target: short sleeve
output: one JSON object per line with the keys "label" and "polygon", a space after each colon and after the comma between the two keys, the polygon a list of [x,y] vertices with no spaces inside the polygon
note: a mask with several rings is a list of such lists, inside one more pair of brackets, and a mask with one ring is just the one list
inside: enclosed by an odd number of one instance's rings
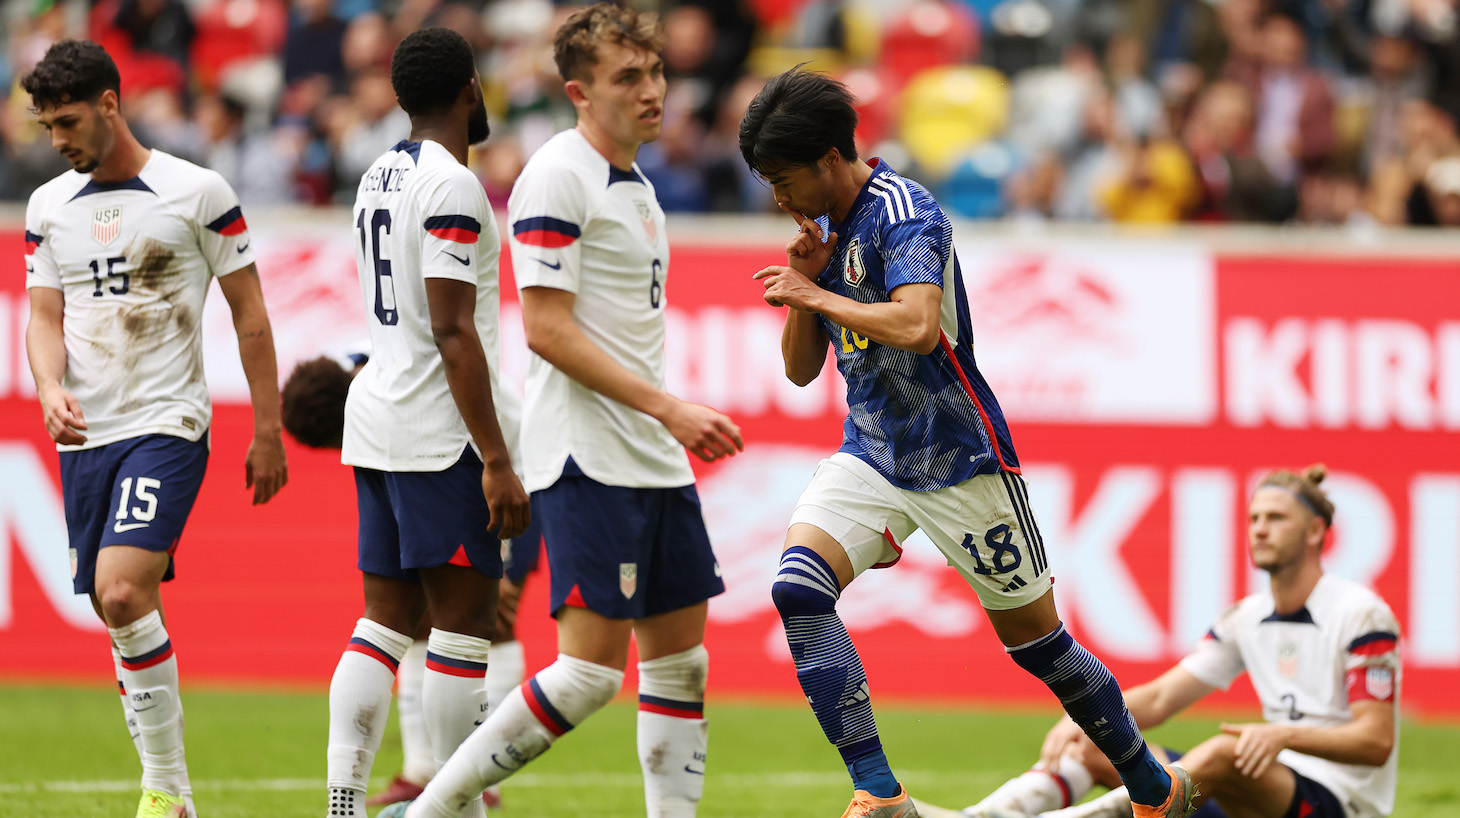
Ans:
{"label": "short sleeve", "polygon": [[1363,700],[1396,701],[1400,680],[1399,625],[1393,614],[1383,603],[1376,600],[1374,605],[1355,618],[1342,637],[1344,645],[1344,664],[1347,693],[1349,702]]}
{"label": "short sleeve", "polygon": [[1236,641],[1235,621],[1238,608],[1234,607],[1221,617],[1199,641],[1195,649],[1178,663],[1199,680],[1208,685],[1225,690],[1246,668]]}
{"label": "short sleeve", "polygon": [[422,235],[421,260],[423,277],[458,280],[475,285],[478,281],[477,256],[484,250],[478,246],[484,223],[490,216],[485,193],[479,180],[463,167],[457,172],[446,174],[427,194],[422,204],[422,224],[418,226]]}
{"label": "short sleeve", "polygon": [[930,200],[913,199],[902,179],[894,178],[887,181],[887,189],[882,195],[885,207],[882,226],[879,233],[886,288],[889,292],[902,284],[919,283],[944,284],[944,274],[951,251],[951,224],[944,213]]}
{"label": "short sleeve", "polygon": [[581,237],[587,214],[587,196],[580,178],[568,168],[546,164],[529,168],[517,182],[509,199],[508,216],[512,235],[510,241],[514,274],[518,288],[538,286],[578,293],[581,274]]}
{"label": "short sleeve", "polygon": [[26,288],[44,287],[62,290],[60,272],[53,255],[53,249],[46,236],[42,216],[44,205],[38,199],[40,194],[32,196],[28,204],[25,217],[25,246]]}
{"label": "short sleeve", "polygon": [[244,268],[255,262],[255,253],[238,197],[229,184],[218,173],[205,172],[199,199],[198,214],[203,226],[199,233],[200,250],[212,273],[220,277]]}

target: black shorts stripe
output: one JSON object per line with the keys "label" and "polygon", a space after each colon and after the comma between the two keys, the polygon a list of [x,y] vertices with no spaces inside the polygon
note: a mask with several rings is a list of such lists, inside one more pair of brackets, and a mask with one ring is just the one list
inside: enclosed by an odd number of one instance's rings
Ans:
{"label": "black shorts stripe", "polygon": [[1025,513],[1028,519],[1033,542],[1038,554],[1041,571],[1048,572],[1047,552],[1043,543],[1042,534],[1038,528],[1027,493],[1027,484],[1020,475],[1015,475],[1013,478],[1024,505]]}
{"label": "black shorts stripe", "polygon": [[1043,557],[1042,545],[1027,506],[1027,501],[1021,498],[1017,477],[1007,472],[1000,472],[1000,476],[1003,481],[1021,529],[1036,577],[1041,576],[1046,567]]}

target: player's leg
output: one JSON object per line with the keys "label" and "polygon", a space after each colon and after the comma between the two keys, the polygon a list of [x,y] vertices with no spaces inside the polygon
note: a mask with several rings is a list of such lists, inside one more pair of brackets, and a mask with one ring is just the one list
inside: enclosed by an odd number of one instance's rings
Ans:
{"label": "player's leg", "polygon": [[[525,675],[525,654],[521,642],[517,639],[515,625],[520,599],[529,573],[536,568],[542,548],[542,526],[534,508],[533,518],[523,535],[503,542],[503,575],[498,596],[496,633],[485,683],[489,715],[496,710],[510,693],[523,683]],[[501,807],[502,801],[499,784],[484,790],[483,802],[490,809]]]}
{"label": "player's leg", "polygon": [[703,793],[708,756],[708,723],[703,709],[710,657],[703,643],[709,599],[724,592],[724,583],[709,540],[695,486],[643,491],[650,519],[658,518],[638,555],[637,593],[644,599],[643,617],[634,624],[639,656],[637,738],[648,818],[693,818]]}
{"label": "player's leg", "polygon": [[412,643],[403,656],[396,674],[396,693],[397,721],[400,732],[403,760],[402,769],[385,788],[366,799],[365,805],[369,807],[410,800],[418,796],[437,768],[423,711],[422,690],[426,666],[427,643],[431,627],[429,616],[424,616],[415,631]]}
{"label": "player's leg", "polygon": [[840,752],[858,794],[849,813],[883,807],[886,799],[906,800],[902,788],[892,773],[878,735],[865,671],[847,630],[835,608],[843,588],[865,569],[894,563],[900,556],[900,542],[913,530],[910,521],[893,507],[885,492],[851,470],[837,456],[822,462],[793,515],[771,596],[783,621],[798,679],[827,738]]}
{"label": "player's leg", "polygon": [[633,619],[643,612],[622,566],[632,564],[646,520],[638,490],[605,486],[580,475],[565,474],[554,486],[533,494],[533,510],[543,523],[551,576],[550,608],[558,622],[558,658],[506,697],[496,711],[465,741],[405,814],[411,818],[449,818],[491,786],[499,783],[543,753],[560,737],[607,703],[622,686]]}
{"label": "player's leg", "polygon": [[143,804],[154,802],[173,812],[183,812],[190,789],[186,768],[177,663],[161,612],[160,583],[173,577],[173,555],[205,473],[208,454],[207,440],[193,441],[166,435],[150,435],[102,447],[115,470],[102,468],[112,479],[95,561],[95,597],[120,658],[121,678],[136,718],[143,770]]}
{"label": "player's leg", "polygon": [[359,522],[357,567],[361,570],[365,610],[355,626],[338,663],[330,685],[327,760],[328,816],[348,818],[365,815],[364,796],[388,719],[391,693],[398,667],[410,644],[424,607],[424,596],[414,575],[400,566],[398,527],[386,483],[386,472],[355,468]]}
{"label": "player's leg", "polygon": [[1172,773],[1153,757],[1129,713],[1118,684],[1105,666],[1071,637],[1058,618],[1053,596],[1051,576],[1040,535],[1029,506],[1022,477],[1014,474],[978,475],[953,487],[931,492],[902,492],[914,518],[977,593],[994,630],[1016,663],[1051,688],[1069,715],[1112,762],[1140,808],[1155,816],[1181,816],[1190,796],[1190,782],[1180,773]]}
{"label": "player's leg", "polygon": [[1274,762],[1259,776],[1251,777],[1238,770],[1236,760],[1237,736],[1219,735],[1207,740],[1183,756],[1179,762],[1198,784],[1201,791],[1199,800],[1206,802],[1204,810],[1214,802],[1231,818],[1282,818],[1286,815],[1302,815],[1306,818],[1340,818],[1345,814],[1337,798],[1324,787],[1295,773],[1292,769]]}

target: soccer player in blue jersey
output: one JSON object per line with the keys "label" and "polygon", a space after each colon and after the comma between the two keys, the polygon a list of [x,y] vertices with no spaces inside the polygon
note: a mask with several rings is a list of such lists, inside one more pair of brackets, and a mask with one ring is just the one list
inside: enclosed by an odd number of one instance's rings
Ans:
{"label": "soccer player in blue jersey", "polygon": [[839,81],[798,68],[772,79],[750,104],[738,132],[741,152],[751,169],[771,183],[777,203],[796,219],[800,231],[788,246],[788,263],[756,272],[769,305],[790,307],[781,340],[787,376],[801,386],[820,375],[830,343],[848,387],[848,411],[841,450],[822,462],[793,515],[772,596],[782,617],[799,681],[827,737],[838,748],[853,780],[854,797],[843,818],[912,818],[916,808],[893,774],[879,740],[863,665],[834,607],[842,591],[861,572],[897,562],[905,537],[921,528],[976,591],[995,631],[1016,663],[1048,685],[1074,721],[1113,762],[1131,792],[1137,818],[1176,818],[1189,811],[1193,788],[1185,772],[1161,765],[1148,750],[1110,672],[1066,632],[1055,611],[1050,572],[1007,427],[995,397],[976,366],[968,307],[948,218],[926,190],[880,161],[859,161],[854,141],[857,118],[850,93]]}
{"label": "soccer player in blue jersey", "polygon": [[87,593],[109,630],[122,698],[143,766],[138,818],[194,816],[184,748],[178,666],[161,609],[161,583],[174,576],[174,553],[204,477],[210,446],[211,406],[203,368],[201,318],[207,293],[215,278],[231,309],[254,412],[255,434],[244,461],[255,504],[268,502],[287,482],[273,342],[249,235],[237,196],[218,173],[139,144],[120,112],[121,77],[113,59],[97,43],[69,40],[54,44],[21,83],[53,145],[74,168],[34,190],[25,215],[26,285],[31,298],[27,350],[47,430],[57,445],[75,593]]}

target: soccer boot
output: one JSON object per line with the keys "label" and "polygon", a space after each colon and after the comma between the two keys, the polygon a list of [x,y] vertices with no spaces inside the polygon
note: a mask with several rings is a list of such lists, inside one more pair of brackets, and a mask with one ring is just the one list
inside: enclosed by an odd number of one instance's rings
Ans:
{"label": "soccer boot", "polygon": [[422,786],[417,785],[400,775],[396,775],[386,788],[366,799],[364,803],[368,807],[372,807],[413,800],[419,796],[423,790]]}
{"label": "soccer boot", "polygon": [[400,801],[388,805],[377,814],[376,818],[404,818],[407,808],[412,801]]}
{"label": "soccer boot", "polygon": [[1195,808],[1192,802],[1197,793],[1196,789],[1187,771],[1178,766],[1163,765],[1173,781],[1167,799],[1159,806],[1149,806],[1132,802],[1133,818],[1182,818],[1193,812]]}
{"label": "soccer boot", "polygon": [[898,794],[890,798],[879,798],[863,790],[855,790],[853,800],[841,818],[919,818],[918,810],[904,788],[900,784]]}
{"label": "soccer boot", "polygon": [[135,818],[190,818],[185,802],[181,796],[172,795],[162,791],[144,788]]}

